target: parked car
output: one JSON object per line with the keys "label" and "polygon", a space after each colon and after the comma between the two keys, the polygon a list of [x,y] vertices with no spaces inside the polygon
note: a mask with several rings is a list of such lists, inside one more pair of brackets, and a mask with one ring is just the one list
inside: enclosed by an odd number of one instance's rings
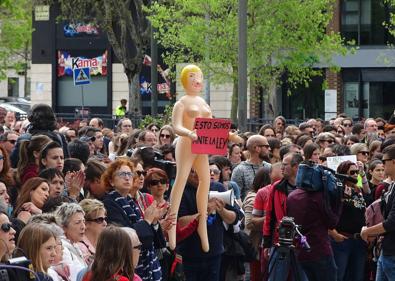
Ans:
{"label": "parked car", "polygon": [[14,97],[4,96],[0,96],[0,101],[1,103],[8,102],[15,102],[30,103],[30,100],[27,99],[22,97]]}
{"label": "parked car", "polygon": [[8,104],[18,108],[26,112],[29,112],[31,108],[31,106],[30,102],[26,103],[27,102],[14,101],[12,102],[7,102],[4,104]]}
{"label": "parked car", "polygon": [[6,103],[1,103],[0,106],[1,107],[8,111],[12,111],[15,112],[16,118],[18,120],[23,120],[27,118],[27,112],[13,105]]}

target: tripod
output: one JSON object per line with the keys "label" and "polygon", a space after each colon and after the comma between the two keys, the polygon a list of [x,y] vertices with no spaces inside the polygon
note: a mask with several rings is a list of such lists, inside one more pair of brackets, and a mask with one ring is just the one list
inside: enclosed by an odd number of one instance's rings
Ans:
{"label": "tripod", "polygon": [[269,261],[269,265],[268,280],[282,281],[286,281],[290,272],[293,276],[295,281],[303,281],[304,279],[301,272],[303,270],[300,268],[298,268],[297,262],[293,245],[276,245],[270,257]]}

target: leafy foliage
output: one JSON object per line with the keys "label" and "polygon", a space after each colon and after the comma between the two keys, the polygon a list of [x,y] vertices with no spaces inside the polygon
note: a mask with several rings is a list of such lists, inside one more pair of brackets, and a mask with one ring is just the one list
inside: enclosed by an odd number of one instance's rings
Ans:
{"label": "leafy foliage", "polygon": [[[334,0],[248,0],[248,51],[248,77],[253,84],[267,89],[286,72],[289,85],[307,84],[312,76],[319,75],[321,72],[312,67],[319,62],[332,67],[331,58],[335,53],[346,53],[346,48],[342,46],[341,36],[327,28],[333,14]],[[199,62],[203,67],[204,71],[210,70],[214,81],[232,80],[237,88],[238,36],[238,23],[237,8],[238,0],[170,0],[154,2],[149,8],[151,24],[158,30],[157,39],[168,51],[164,55],[164,60],[168,65],[173,66],[181,62]]]}
{"label": "leafy foliage", "polygon": [[0,3],[0,80],[7,77],[7,72],[9,69],[13,69],[18,73],[26,73],[30,59],[31,47],[32,21],[32,16],[31,18],[32,10],[31,1],[27,0],[16,0],[12,1],[6,0],[2,0]]}
{"label": "leafy foliage", "polygon": [[171,123],[171,119],[173,107],[172,105],[166,105],[164,111],[163,115],[158,115],[158,117],[150,116],[152,115],[147,115],[143,118],[139,124],[139,128],[142,129],[146,128],[149,124],[155,124],[160,127],[161,127],[166,124],[170,124]]}

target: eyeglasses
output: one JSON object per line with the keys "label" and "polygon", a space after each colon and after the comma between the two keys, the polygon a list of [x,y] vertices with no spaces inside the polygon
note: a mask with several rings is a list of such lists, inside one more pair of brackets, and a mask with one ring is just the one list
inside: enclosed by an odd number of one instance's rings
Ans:
{"label": "eyeglasses", "polygon": [[153,186],[161,184],[167,184],[167,180],[165,179],[161,179],[159,180],[151,180],[150,182],[150,186]]}
{"label": "eyeglasses", "polygon": [[4,156],[2,155],[0,155],[0,160],[3,160],[4,158]]}
{"label": "eyeglasses", "polygon": [[361,151],[357,153],[362,154],[364,155],[367,156],[369,155],[369,152],[367,151]]}
{"label": "eyeglasses", "polygon": [[86,219],[86,221],[89,221],[94,222],[98,224],[102,224],[106,221],[107,223],[107,217],[97,217],[99,218],[91,219]]}
{"label": "eyeglasses", "polygon": [[216,175],[220,174],[220,170],[218,169],[210,169],[210,174],[213,173],[214,174],[218,174]]}
{"label": "eyeglasses", "polygon": [[171,137],[171,135],[165,134],[160,134],[160,136],[161,138],[165,138],[166,139]]}
{"label": "eyeglasses", "polygon": [[7,140],[8,142],[14,145],[15,145],[16,141],[17,140]]}
{"label": "eyeglasses", "polygon": [[12,226],[12,224],[10,223],[2,223],[0,227],[3,232],[7,233],[11,230]]}
{"label": "eyeglasses", "polygon": [[120,177],[124,178],[129,177],[133,177],[133,173],[131,172],[119,172],[116,174]]}
{"label": "eyeglasses", "polygon": [[359,170],[350,170],[349,173],[349,175],[354,176],[352,175],[357,175],[359,172]]}
{"label": "eyeglasses", "polygon": [[144,178],[147,174],[147,172],[145,171],[136,171],[136,173],[140,178],[143,174]]}
{"label": "eyeglasses", "polygon": [[142,244],[140,244],[135,246],[132,248],[140,251],[142,248]]}

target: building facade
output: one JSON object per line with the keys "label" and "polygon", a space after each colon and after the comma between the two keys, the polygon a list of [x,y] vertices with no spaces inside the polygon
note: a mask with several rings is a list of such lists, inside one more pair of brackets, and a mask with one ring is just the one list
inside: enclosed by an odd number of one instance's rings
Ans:
{"label": "building facade", "polygon": [[323,68],[324,76],[313,78],[309,88],[300,88],[292,91],[292,95],[288,97],[286,84],[281,87],[281,107],[279,113],[288,118],[294,118],[325,117],[325,100],[324,91],[321,86],[325,77],[328,89],[336,90],[337,113],[345,113],[355,119],[371,117],[382,117],[386,119],[391,115],[395,107],[395,49],[389,45],[394,44],[394,38],[385,25],[389,23],[391,9],[385,1],[373,0],[337,0],[334,16],[329,28],[340,33],[345,40],[350,46],[354,46],[354,52],[350,52],[345,56],[334,56],[334,64],[340,67],[340,72],[335,73]]}

